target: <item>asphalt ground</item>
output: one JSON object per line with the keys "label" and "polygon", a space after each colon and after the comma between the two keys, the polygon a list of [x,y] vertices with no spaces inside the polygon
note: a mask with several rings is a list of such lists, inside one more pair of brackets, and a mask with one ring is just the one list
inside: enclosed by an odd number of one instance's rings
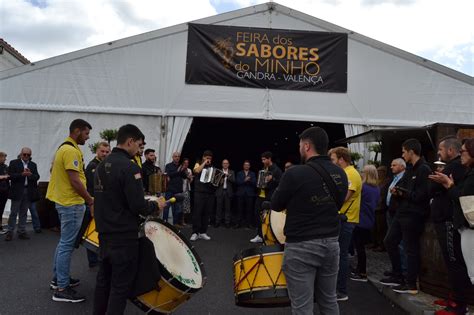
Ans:
{"label": "asphalt ground", "polygon": [[[52,301],[52,291],[48,288],[52,275],[52,258],[59,237],[58,233],[45,230],[40,234],[34,234],[29,224],[30,240],[21,240],[16,237],[10,242],[5,242],[0,235],[0,315],[19,314],[92,314],[92,302],[97,268],[89,269],[85,249],[81,247],[73,253],[71,272],[73,277],[81,279],[81,284],[76,289],[87,297],[86,301],[81,303],[65,303]],[[254,245],[248,242],[254,235],[254,231],[247,229],[241,229],[209,228],[208,234],[212,237],[211,241],[200,240],[194,243],[195,248],[202,260],[207,274],[207,282],[203,289],[192,296],[190,300],[181,305],[174,314],[178,315],[187,314],[229,314],[291,314],[290,307],[268,308],[247,308],[239,307],[234,304],[233,283],[233,258],[235,254]],[[349,281],[349,301],[340,303],[340,314],[406,314],[395,306],[369,283],[364,283]],[[134,304],[128,303],[125,314],[144,314]],[[191,232],[189,227],[182,230],[184,236],[189,237]]]}

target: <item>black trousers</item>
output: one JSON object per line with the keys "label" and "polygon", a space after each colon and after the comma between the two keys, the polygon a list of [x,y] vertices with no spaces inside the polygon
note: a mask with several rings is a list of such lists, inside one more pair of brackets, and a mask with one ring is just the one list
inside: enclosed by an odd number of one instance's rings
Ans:
{"label": "black trousers", "polygon": [[362,274],[366,274],[366,254],[365,245],[370,241],[371,235],[371,230],[367,229],[356,226],[354,229],[352,237],[353,237],[353,241],[355,249],[357,253],[357,257],[358,261],[357,266],[357,272]]}
{"label": "black trousers", "polygon": [[420,239],[424,225],[422,216],[415,215],[395,216],[384,240],[384,243],[390,258],[393,272],[402,276],[400,252],[398,246],[402,240],[404,241],[406,256],[407,254],[407,274],[406,281],[409,286],[416,286],[416,282],[418,277],[420,266]]}
{"label": "black trousers", "polygon": [[105,240],[100,237],[100,250],[99,254],[100,260],[96,283],[94,299],[94,315],[116,315],[123,314],[126,306],[126,302],[132,290],[137,271],[139,252],[138,240]]}
{"label": "black trousers", "polygon": [[453,227],[453,223],[448,221],[449,222],[435,223],[434,224],[437,236],[442,252],[444,260],[448,270],[448,275],[451,286],[453,290],[453,301],[459,304],[466,304],[466,292],[471,286],[465,262],[462,254],[460,236],[459,232]]}
{"label": "black trousers", "polygon": [[194,194],[194,207],[192,211],[192,217],[193,233],[206,233],[209,223],[209,216],[211,212],[215,206],[215,194],[196,192]]}
{"label": "black trousers", "polygon": [[255,226],[254,203],[255,205],[254,197],[245,195],[246,196],[239,196],[237,199],[238,205],[234,220],[235,223],[241,225]]}
{"label": "black trousers", "polygon": [[257,233],[259,236],[263,238],[262,229],[262,204],[265,200],[264,198],[258,197],[257,196],[255,203],[254,212],[256,223],[256,227]]}

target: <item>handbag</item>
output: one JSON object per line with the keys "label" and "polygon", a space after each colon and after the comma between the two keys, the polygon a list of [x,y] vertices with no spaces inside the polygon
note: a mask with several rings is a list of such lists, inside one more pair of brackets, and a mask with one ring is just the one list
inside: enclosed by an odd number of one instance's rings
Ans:
{"label": "handbag", "polygon": [[[332,178],[327,171],[318,164],[309,162],[309,163],[305,164],[310,167],[320,176],[327,186],[329,190],[331,197],[336,204],[337,208],[341,209],[343,205],[343,203],[338,202],[338,199],[336,198],[337,194],[337,189],[336,184]],[[338,216],[340,221],[343,222],[347,222],[348,219],[346,215],[352,204],[351,202],[351,204],[346,210],[344,213],[339,213]]]}

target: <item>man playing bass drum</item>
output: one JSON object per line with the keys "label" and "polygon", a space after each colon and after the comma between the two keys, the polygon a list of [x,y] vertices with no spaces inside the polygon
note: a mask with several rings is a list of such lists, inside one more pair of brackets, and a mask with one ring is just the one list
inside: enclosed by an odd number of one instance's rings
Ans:
{"label": "man playing bass drum", "polygon": [[137,153],[145,137],[138,127],[129,124],[123,126],[118,130],[117,145],[109,156],[98,165],[95,173],[94,184],[95,198],[94,202],[96,226],[99,236],[100,247],[99,251],[100,261],[95,291],[93,315],[110,314],[123,314],[130,293],[137,274],[139,250],[138,234],[139,230],[139,215],[146,215],[157,213],[164,208],[165,202],[161,198],[157,202],[145,201],[140,167],[131,160]]}

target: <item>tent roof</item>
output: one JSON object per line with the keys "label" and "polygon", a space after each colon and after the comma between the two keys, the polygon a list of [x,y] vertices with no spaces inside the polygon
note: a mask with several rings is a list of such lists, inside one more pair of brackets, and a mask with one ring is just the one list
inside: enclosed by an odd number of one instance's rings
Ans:
{"label": "tent roof", "polygon": [[[224,22],[233,20],[237,18],[267,11],[272,12],[277,12],[292,17],[331,32],[347,33],[349,38],[356,41],[418,64],[445,75],[470,84],[474,84],[473,77],[437,63],[376,40],[339,26],[304,13],[273,2],[269,2],[262,4],[253,6],[193,21],[189,23],[210,24],[220,24]],[[173,35],[177,33],[187,32],[187,23],[183,23],[177,25],[160,29],[110,42],[54,57],[33,63],[23,67],[18,67],[0,74],[1,79],[69,61],[81,58],[98,53],[116,49],[159,38]]]}

